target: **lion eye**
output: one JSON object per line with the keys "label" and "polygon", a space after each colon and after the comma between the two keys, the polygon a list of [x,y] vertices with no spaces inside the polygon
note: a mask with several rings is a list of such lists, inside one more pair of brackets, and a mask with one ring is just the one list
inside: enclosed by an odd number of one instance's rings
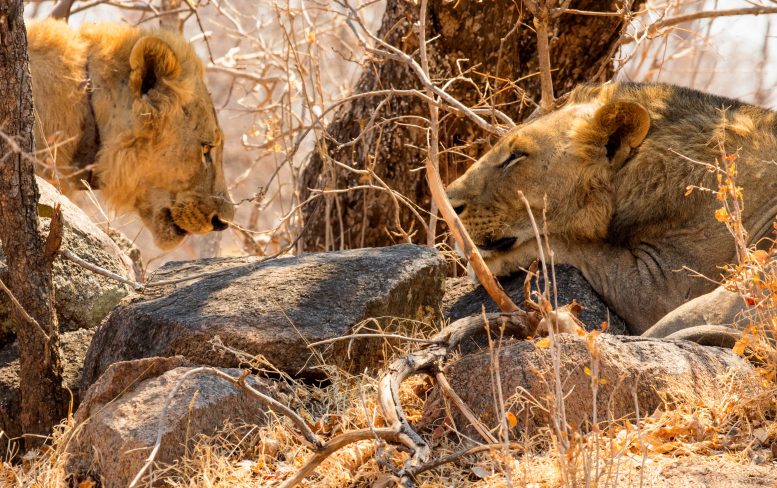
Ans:
{"label": "lion eye", "polygon": [[501,169],[506,169],[512,165],[527,158],[528,154],[522,151],[513,151],[500,165]]}
{"label": "lion eye", "polygon": [[206,164],[210,165],[213,163],[211,154],[212,146],[209,144],[203,144],[202,147],[203,159]]}

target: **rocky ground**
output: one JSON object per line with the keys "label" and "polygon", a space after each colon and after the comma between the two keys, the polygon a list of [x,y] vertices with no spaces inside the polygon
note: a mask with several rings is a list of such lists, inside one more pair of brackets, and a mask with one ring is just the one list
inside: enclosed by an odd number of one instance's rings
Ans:
{"label": "rocky ground", "polygon": [[[268,259],[249,257],[169,263],[153,275],[144,290],[137,292],[64,261],[55,266],[57,309],[63,321],[63,346],[66,383],[74,394],[73,424],[58,443],[66,458],[62,470],[73,479],[100,480],[103,487],[128,486],[159,439],[155,470],[181,461],[196,440],[215,434],[228,422],[267,427],[278,421],[277,416],[233,383],[200,370],[213,367],[219,374],[237,379],[247,367],[253,374],[245,380],[253,389],[295,409],[314,412],[335,401],[301,395],[295,384],[328,385],[329,391],[344,378],[375,377],[389,360],[413,348],[402,337],[429,337],[446,322],[496,309],[483,290],[464,278],[445,279],[447,264],[435,250],[411,245]],[[551,346],[547,339],[502,342],[490,350],[484,333],[464,345],[445,370],[452,389],[466,403],[470,416],[450,407],[450,392],[425,388],[414,424],[426,435],[454,432],[465,446],[479,435],[471,416],[490,430],[507,421],[513,439],[545,435],[560,415],[546,400],[558,397],[553,378],[560,378],[566,408],[563,418],[580,435],[596,431],[601,421],[627,428],[641,418],[668,411],[670,404],[707,405],[734,384],[753,398],[769,394],[748,363],[729,350],[679,341],[624,337],[627,325],[600,300],[576,269],[559,266],[557,273],[560,303],[576,300],[585,306],[581,318],[591,332],[579,336],[565,335]],[[633,452],[612,486],[773,486],[777,479],[771,453],[777,444],[777,429],[763,429],[746,448],[754,454],[748,467],[717,456],[669,461],[651,450],[650,463],[635,465]],[[73,206],[65,206],[65,247],[92,263],[134,279],[131,262],[117,246]],[[0,417],[0,428],[8,438],[19,436],[18,354],[0,304]],[[518,304],[523,301],[523,276],[512,276],[501,283]],[[498,381],[512,418],[495,407],[494,373],[500,371]],[[45,207],[56,204],[56,194],[43,199],[42,221],[45,226]],[[603,321],[608,323],[605,335],[599,332]],[[714,446],[734,446],[734,439]]]}

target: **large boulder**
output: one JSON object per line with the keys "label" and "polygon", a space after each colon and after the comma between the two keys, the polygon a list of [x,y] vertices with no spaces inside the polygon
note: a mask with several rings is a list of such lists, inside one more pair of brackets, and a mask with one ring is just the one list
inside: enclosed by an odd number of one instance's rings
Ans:
{"label": "large boulder", "polygon": [[[156,442],[160,417],[170,394],[179,381],[183,380],[179,388],[168,404],[163,424],[160,448],[155,458],[156,466],[168,465],[182,457],[200,435],[211,436],[224,428],[226,421],[238,426],[246,423],[261,425],[267,421],[266,409],[255,399],[223,379],[207,374],[184,375],[193,369],[184,358],[151,358],[113,364],[90,390],[75,415],[75,426],[68,434],[72,437],[67,440],[67,471],[77,479],[87,473],[99,479],[102,487],[127,487],[143,466]],[[248,377],[247,383],[263,393],[272,395],[276,388],[271,381]],[[237,378],[242,372],[237,369],[219,369],[225,373]]]}
{"label": "large boulder", "polygon": [[[22,435],[21,424],[21,400],[19,386],[19,361],[18,344],[14,342],[0,348],[0,431],[8,438],[17,438]],[[61,334],[60,339],[62,354],[63,376],[65,386],[73,393],[74,405],[78,406],[78,386],[80,382],[81,369],[91,338],[94,333],[93,329],[82,329]],[[6,438],[0,444],[0,455],[5,458],[7,445]]]}
{"label": "large boulder", "polygon": [[[588,330],[599,329],[604,321],[608,323],[607,332],[613,334],[629,334],[626,324],[617,314],[608,307],[585,279],[580,271],[570,265],[556,265],[555,270],[556,285],[559,306],[567,304],[575,300],[584,307],[579,317]],[[445,296],[443,303],[443,315],[453,321],[468,316],[480,314],[484,305],[487,313],[499,311],[496,305],[481,286],[475,284],[467,277],[447,279]],[[501,286],[517,305],[523,307],[524,297],[523,289],[526,273],[520,272],[499,279]],[[541,280],[539,286],[544,286]]]}
{"label": "large boulder", "polygon": [[[650,415],[656,408],[674,401],[697,401],[718,398],[726,376],[739,383],[744,391],[750,391],[755,396],[760,389],[758,377],[749,364],[730,350],[687,342],[601,334],[595,339],[560,333],[558,337],[559,355],[559,376],[563,384],[566,420],[575,428],[591,426],[593,412],[598,412],[598,420],[634,418],[637,404],[641,415]],[[544,338],[538,347],[537,341],[520,341],[506,346],[494,353],[498,357],[502,389],[507,406],[512,407],[523,428],[531,431],[536,427],[546,427],[552,423],[548,400],[559,396],[553,389],[553,353]],[[452,387],[477,416],[489,427],[497,426],[490,373],[492,355],[489,351],[465,356],[447,367],[446,374]],[[439,391],[427,403],[427,422],[442,415]],[[597,358],[599,375],[597,379],[596,405],[595,409],[591,375],[598,371],[591,358]],[[457,427],[467,429],[468,423],[460,414],[454,416]],[[518,392],[523,400],[507,400]]]}
{"label": "large boulder", "polygon": [[[214,348],[211,342],[217,336],[226,345],[253,355],[262,355],[277,367],[291,374],[321,375],[309,343],[353,333],[356,326],[371,318],[379,318],[383,328],[403,332],[417,324],[412,321],[438,319],[444,284],[445,262],[434,249],[411,245],[399,245],[394,247],[314,254],[269,260],[254,257],[210,259],[166,264],[152,279],[144,294],[134,296],[115,309],[100,327],[91,344],[84,369],[84,389],[94,382],[111,363],[145,357],[182,355],[197,364],[232,367],[240,365],[238,357]],[[316,349],[326,362],[355,371],[378,364],[382,339],[374,338],[369,340],[341,341]],[[155,283],[177,281],[188,277],[196,278],[155,287]]]}
{"label": "large boulder", "polygon": [[[117,303],[130,292],[128,287],[113,280],[94,273],[58,255],[53,264],[52,275],[55,293],[55,304],[61,332],[96,327]],[[108,236],[93,223],[86,214],[44,180],[36,178],[41,195],[38,206],[38,211],[41,230],[44,235],[48,234],[50,219],[55,205],[60,204],[64,221],[62,249],[67,249],[84,260],[120,275],[135,278],[131,261]],[[12,342],[14,338],[10,315],[11,304],[5,293],[0,293],[0,346]],[[6,273],[5,257],[0,249],[0,276]]]}

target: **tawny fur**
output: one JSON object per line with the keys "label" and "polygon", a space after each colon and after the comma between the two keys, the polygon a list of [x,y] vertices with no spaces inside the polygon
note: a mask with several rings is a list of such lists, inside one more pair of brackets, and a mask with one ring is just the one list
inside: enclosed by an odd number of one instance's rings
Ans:
{"label": "tawny fur", "polygon": [[[738,151],[738,184],[744,188],[744,225],[754,239],[766,236],[777,213],[777,116],[773,111],[667,84],[615,84],[584,86],[574,91],[562,108],[513,130],[448,188],[448,195],[476,244],[486,248],[505,238],[515,238],[515,244],[484,251],[486,261],[497,274],[507,274],[525,266],[537,256],[534,236],[523,201],[518,198],[519,189],[525,194],[538,221],[542,219],[545,194],[547,198],[547,228],[557,263],[568,263],[579,268],[599,294],[627,321],[633,333],[642,333],[665,314],[690,299],[711,291],[716,285],[680,269],[685,266],[714,280],[720,279],[720,266],[736,260],[734,241],[724,225],[713,218],[720,204],[711,193],[697,190],[686,196],[688,185],[717,189],[715,174],[706,165],[721,161],[720,142],[729,154]],[[527,155],[504,167],[510,154]]]}
{"label": "tawny fur", "polygon": [[[204,82],[204,69],[193,49],[180,35],[165,31],[148,31],[119,24],[92,24],[75,31],[61,21],[48,20],[29,24],[28,35],[34,99],[37,115],[37,146],[47,156],[48,164],[41,168],[43,175],[57,182],[68,192],[84,188],[80,182],[84,172],[74,160],[74,151],[91,119],[92,109],[102,143],[93,166],[104,195],[113,209],[137,211],[160,247],[169,248],[177,244],[185,234],[208,232],[232,219],[234,212],[225,184],[222,164],[223,138],[211,99]],[[87,77],[91,80],[92,96],[87,96]]]}

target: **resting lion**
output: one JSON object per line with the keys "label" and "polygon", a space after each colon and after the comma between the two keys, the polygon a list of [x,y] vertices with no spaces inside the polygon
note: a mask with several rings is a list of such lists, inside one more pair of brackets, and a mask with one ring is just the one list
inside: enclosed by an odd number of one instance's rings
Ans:
{"label": "resting lion", "polygon": [[[618,83],[576,88],[562,108],[512,130],[462,176],[448,187],[448,197],[492,270],[505,275],[529,264],[537,255],[536,242],[525,205],[518,196],[519,189],[525,194],[534,215],[540,220],[543,212],[543,196],[547,194],[547,232],[557,262],[576,266],[612,309],[625,319],[632,333],[663,337],[685,327],[710,323],[730,324],[736,311],[742,309],[735,294],[716,288],[722,265],[736,261],[735,242],[725,226],[713,217],[720,204],[710,191],[696,190],[686,194],[689,186],[717,189],[716,175],[707,165],[721,159],[721,142],[728,154],[737,152],[738,184],[743,187],[744,203],[743,222],[752,242],[766,242],[771,235],[777,209],[777,112],[675,86],[656,84]],[[698,296],[681,310],[682,320],[669,318],[648,331],[664,315]],[[711,279],[694,276],[683,266]]]}
{"label": "resting lion", "polygon": [[67,192],[84,188],[80,180],[101,189],[110,205],[117,209],[137,211],[160,248],[172,248],[186,235],[225,229],[234,212],[225,183],[222,164],[223,138],[211,99],[204,82],[204,70],[192,47],[179,35],[163,31],[147,31],[120,24],[92,24],[75,31],[62,21],[48,20],[29,24],[28,37],[34,101],[37,114],[36,133],[37,147],[49,158],[40,171],[46,178],[58,181]]}

